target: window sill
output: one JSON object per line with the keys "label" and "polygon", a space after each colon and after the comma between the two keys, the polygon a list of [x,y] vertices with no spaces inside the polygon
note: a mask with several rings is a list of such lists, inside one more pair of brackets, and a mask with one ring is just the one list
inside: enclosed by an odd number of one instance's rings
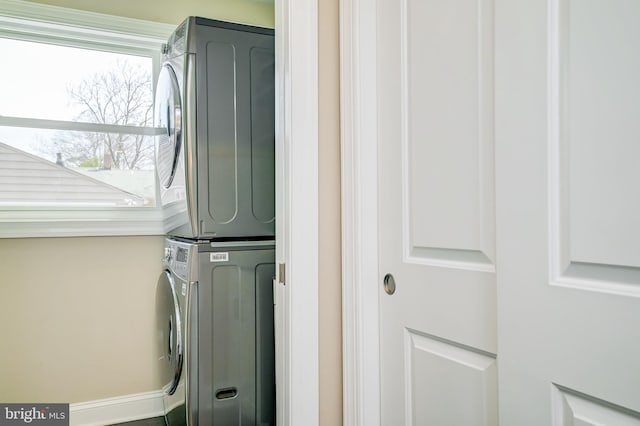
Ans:
{"label": "window sill", "polygon": [[154,208],[130,210],[126,209],[98,210],[59,209],[51,210],[22,209],[15,208],[0,211],[0,238],[76,237],[105,236],[164,235],[170,229],[176,226],[183,214],[174,205],[167,208]]}

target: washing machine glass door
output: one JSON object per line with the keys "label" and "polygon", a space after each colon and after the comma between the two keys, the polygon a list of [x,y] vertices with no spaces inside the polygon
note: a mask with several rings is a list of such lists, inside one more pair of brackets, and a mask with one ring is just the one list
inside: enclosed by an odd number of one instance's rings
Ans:
{"label": "washing machine glass door", "polygon": [[182,108],[178,82],[175,73],[169,64],[165,64],[160,73],[156,90],[156,94],[154,120],[155,127],[164,128],[166,132],[156,137],[156,166],[161,185],[165,188],[169,188],[175,175],[182,142]]}
{"label": "washing machine glass door", "polygon": [[165,383],[164,390],[170,395],[174,393],[179,383],[183,362],[183,351],[182,320],[179,302],[175,288],[175,282],[170,271],[164,270],[158,281],[156,299],[158,343],[160,347],[159,351],[163,359],[162,374],[162,378]]}

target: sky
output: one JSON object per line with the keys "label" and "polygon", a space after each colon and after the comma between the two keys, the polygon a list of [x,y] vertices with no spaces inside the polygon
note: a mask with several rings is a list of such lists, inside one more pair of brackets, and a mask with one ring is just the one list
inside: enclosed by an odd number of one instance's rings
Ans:
{"label": "sky", "polygon": [[[151,67],[151,59],[113,53],[99,52],[91,50],[0,38],[0,57],[3,58],[0,68],[0,115],[59,120],[73,120],[79,112],[78,108],[73,106],[68,99],[67,88],[96,73],[107,69],[113,65],[118,58],[127,58],[134,63]],[[53,131],[38,131],[36,136],[26,129],[4,128],[0,125],[0,141],[35,154],[34,145],[42,142]]]}

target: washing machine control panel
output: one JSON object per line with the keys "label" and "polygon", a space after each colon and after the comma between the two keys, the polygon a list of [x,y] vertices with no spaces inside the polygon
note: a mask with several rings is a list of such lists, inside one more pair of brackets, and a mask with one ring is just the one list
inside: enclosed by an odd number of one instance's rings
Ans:
{"label": "washing machine control panel", "polygon": [[176,253],[176,261],[179,262],[184,263],[186,264],[188,257],[188,251],[186,248],[178,247]]}
{"label": "washing machine control panel", "polygon": [[167,265],[171,263],[173,255],[172,252],[172,248],[170,247],[165,247],[164,250],[164,255],[163,260]]}
{"label": "washing machine control panel", "polygon": [[189,248],[175,244],[170,244],[165,247],[164,256],[164,262],[172,271],[175,274],[184,280],[187,280],[188,270]]}

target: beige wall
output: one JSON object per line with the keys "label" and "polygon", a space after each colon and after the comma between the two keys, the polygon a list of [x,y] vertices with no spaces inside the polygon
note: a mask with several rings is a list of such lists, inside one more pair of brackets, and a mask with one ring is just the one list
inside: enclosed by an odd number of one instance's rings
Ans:
{"label": "beige wall", "polygon": [[77,402],[160,389],[154,377],[152,353],[156,282],[160,273],[163,242],[162,237],[89,238],[0,239],[0,301],[2,348],[0,352],[0,402]]}
{"label": "beige wall", "polygon": [[88,11],[128,17],[172,24],[178,24],[185,18],[192,15],[262,26],[274,28],[274,12],[273,3],[261,1],[243,0],[183,0],[169,1],[147,0],[29,0],[34,2]]}
{"label": "beige wall", "polygon": [[[0,240],[0,313],[0,335],[4,338],[0,355],[0,402],[28,401],[78,402],[159,389],[154,372],[151,346],[154,338],[155,287],[161,266],[162,237],[66,238]],[[320,253],[319,301],[320,325],[320,402],[321,426],[341,425],[342,412],[340,213],[340,156],[339,125],[338,0],[319,1],[320,54],[319,71],[319,93]],[[246,0],[186,0],[160,3],[156,0],[38,0],[37,2],[103,13],[175,24],[187,16],[194,15],[264,26],[273,27],[273,4]]]}
{"label": "beige wall", "polygon": [[340,128],[339,81],[339,0],[324,0],[318,2],[319,8],[319,166],[319,322],[320,414],[320,426],[338,426],[342,424],[342,360],[341,285],[340,180]]}

